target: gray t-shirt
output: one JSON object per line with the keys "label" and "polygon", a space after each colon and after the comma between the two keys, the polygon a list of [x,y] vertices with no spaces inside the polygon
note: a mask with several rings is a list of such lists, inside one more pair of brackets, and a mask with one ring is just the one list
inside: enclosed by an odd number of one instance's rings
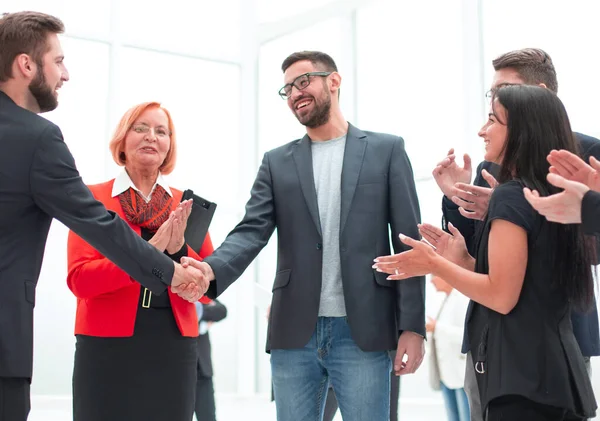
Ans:
{"label": "gray t-shirt", "polygon": [[346,138],[346,134],[342,137],[326,141],[311,142],[313,169],[323,241],[323,254],[322,283],[320,300],[319,317],[341,317],[346,316],[346,312],[342,285],[339,240],[341,204],[341,178]]}

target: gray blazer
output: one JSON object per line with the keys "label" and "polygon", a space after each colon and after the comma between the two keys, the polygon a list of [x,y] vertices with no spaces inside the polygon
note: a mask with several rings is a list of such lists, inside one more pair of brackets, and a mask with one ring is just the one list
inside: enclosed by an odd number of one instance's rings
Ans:
{"label": "gray blazer", "polygon": [[[151,246],[134,232],[129,225],[95,199],[79,175],[72,156],[64,142],[59,128],[47,120],[15,104],[7,95],[0,91],[0,144],[3,148],[0,157],[0,377],[31,377],[33,354],[33,312],[35,301],[35,293],[47,237],[52,218],[59,220],[147,288],[159,294],[166,289],[172,278],[174,267],[171,259]],[[56,284],[64,288],[59,279]]]}
{"label": "gray blazer", "polygon": [[[399,282],[389,281],[386,275],[372,270],[373,258],[390,254],[390,235],[395,252],[404,251],[397,234],[402,233],[419,239],[417,224],[421,219],[411,165],[405,151],[403,139],[392,135],[362,131],[350,125],[347,136],[341,182],[340,249],[342,279],[347,316],[353,339],[363,351],[396,350],[399,333],[407,329],[425,336],[424,277],[418,277]],[[266,244],[276,227],[278,239],[278,255],[267,339],[267,350],[301,348],[309,341],[317,321],[321,288],[322,264],[322,239],[309,136],[300,139],[265,153],[247,205],[244,218],[229,234],[222,245],[210,256],[204,259],[212,268],[216,277],[207,294],[212,298],[218,296],[238,278]]]}

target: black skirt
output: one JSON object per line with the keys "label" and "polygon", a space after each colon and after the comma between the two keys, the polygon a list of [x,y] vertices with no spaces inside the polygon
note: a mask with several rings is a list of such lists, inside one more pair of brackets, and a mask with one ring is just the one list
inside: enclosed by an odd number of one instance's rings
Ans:
{"label": "black skirt", "polygon": [[[139,304],[135,325],[134,335],[130,337],[108,338],[77,335],[73,380],[73,421],[191,421],[194,412],[197,357],[196,338],[182,336],[177,326],[170,306],[159,306],[144,308]],[[159,297],[154,296],[155,302],[165,304],[166,292]],[[144,292],[143,287],[140,302]]]}

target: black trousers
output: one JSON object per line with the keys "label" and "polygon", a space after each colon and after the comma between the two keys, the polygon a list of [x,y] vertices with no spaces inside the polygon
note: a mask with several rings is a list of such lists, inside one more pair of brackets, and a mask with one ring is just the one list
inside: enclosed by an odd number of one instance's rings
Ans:
{"label": "black trousers", "polygon": [[18,378],[0,377],[0,421],[26,421],[30,410],[30,378]]}
{"label": "black trousers", "polygon": [[216,421],[216,413],[213,382],[212,377],[205,377],[198,373],[196,389],[195,411],[196,417],[198,421]]}
{"label": "black trousers", "polygon": [[517,421],[521,420],[532,421],[578,421],[583,419],[572,415],[568,415],[566,409],[540,404],[520,396],[514,395],[508,395],[492,400],[488,405],[486,421]]}
{"label": "black trousers", "polygon": [[[390,406],[390,421],[398,421],[398,407],[400,387],[400,377],[395,375],[392,371],[391,375]],[[328,391],[325,406],[323,421],[332,421],[338,409],[338,405],[334,390],[330,387]]]}

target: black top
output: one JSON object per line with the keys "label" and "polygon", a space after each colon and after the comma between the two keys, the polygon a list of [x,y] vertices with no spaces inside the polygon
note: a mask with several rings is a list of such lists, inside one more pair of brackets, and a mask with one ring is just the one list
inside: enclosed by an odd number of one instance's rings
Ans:
{"label": "black top", "polygon": [[570,307],[564,292],[552,282],[553,252],[550,233],[551,223],[536,212],[526,200],[522,191],[523,185],[517,181],[510,181],[497,187],[492,196],[477,252],[475,269],[477,273],[489,274],[488,254],[490,229],[493,221],[499,219],[508,221],[522,228],[527,232],[528,244],[527,268],[519,300],[513,310],[506,316],[471,301],[472,311],[467,325],[480,393],[483,412],[492,399],[507,395],[520,395],[539,403],[568,409],[576,414],[591,417],[595,416],[596,403],[580,350],[573,334],[570,317]]}
{"label": "black top", "polygon": [[[571,311],[572,324],[575,336],[583,355],[588,357],[600,355],[600,330],[596,302],[593,300],[592,307],[585,313],[574,310]],[[447,223],[451,222],[463,235],[470,253],[475,256],[478,234],[482,228],[481,221],[469,219],[462,216],[458,210],[458,206],[444,196],[442,203],[443,218],[442,222],[443,228],[447,231]],[[591,155],[600,160],[600,140],[580,133],[575,133],[583,159],[588,162]],[[485,169],[496,178],[499,171],[499,166],[490,162],[481,162],[476,170],[473,185],[484,187],[490,187],[481,174],[482,169]],[[468,352],[468,341],[464,340],[462,352]],[[600,237],[596,237],[597,244],[596,249],[600,255]],[[584,198],[584,209],[588,199]],[[600,256],[597,256],[597,261],[600,261]],[[600,210],[600,198],[598,208]]]}

